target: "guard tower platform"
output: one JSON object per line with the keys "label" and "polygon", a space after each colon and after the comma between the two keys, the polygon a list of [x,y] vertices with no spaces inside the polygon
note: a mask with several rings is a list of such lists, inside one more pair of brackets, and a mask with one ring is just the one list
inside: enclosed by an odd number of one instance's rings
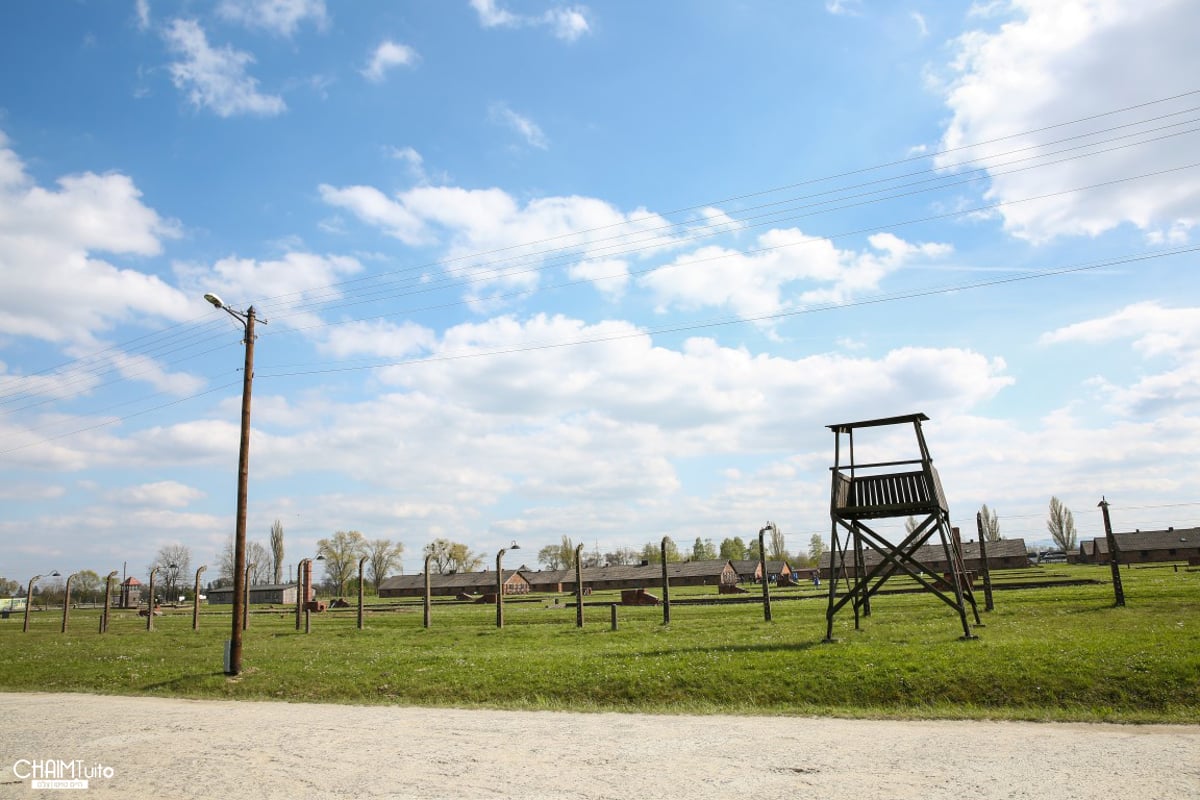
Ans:
{"label": "guard tower platform", "polygon": [[[977,625],[981,623],[962,559],[961,546],[951,530],[948,505],[920,424],[930,419],[924,413],[829,425],[836,438],[831,493],[831,541],[826,641],[832,641],[835,614],[851,604],[858,630],[861,616],[871,615],[870,599],[892,575],[905,573],[958,612],[965,638],[974,638],[965,611],[970,604]],[[915,458],[865,462],[855,458],[855,433],[863,429],[911,424],[916,442]],[[891,541],[866,524],[870,521],[891,518],[910,518],[917,523],[898,544]],[[937,533],[949,568],[939,581],[938,571],[916,559],[915,553]]]}

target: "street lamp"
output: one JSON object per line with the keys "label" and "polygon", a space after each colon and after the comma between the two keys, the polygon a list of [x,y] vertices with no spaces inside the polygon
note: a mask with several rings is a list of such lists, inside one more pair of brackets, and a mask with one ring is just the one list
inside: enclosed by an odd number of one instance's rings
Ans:
{"label": "street lamp", "polygon": [[200,581],[202,573],[207,569],[206,565],[202,565],[197,570],[195,574],[193,610],[193,630],[198,630],[199,609],[200,601]]}
{"label": "street lamp", "polygon": [[357,626],[360,631],[364,626],[364,593],[363,576],[364,564],[370,557],[365,555],[359,558],[358,567],[358,601]]}
{"label": "street lamp", "polygon": [[73,573],[66,578],[64,590],[63,608],[61,632],[66,633],[68,629],[71,585],[72,581],[79,573]]}
{"label": "street lamp", "polygon": [[114,569],[105,577],[105,590],[104,607],[101,619],[99,625],[99,633],[107,633],[109,613],[111,602],[111,583],[118,573]]}
{"label": "street lamp", "polygon": [[[28,582],[24,617],[23,632],[28,632],[29,626],[29,616],[32,599],[32,594],[35,582],[44,576],[40,575],[36,575]],[[57,571],[52,571],[48,577],[57,577],[61,574]]]}
{"label": "street lamp", "polygon": [[499,629],[503,627],[503,600],[504,578],[502,568],[502,559],[504,555],[509,549],[513,550],[521,548],[514,540],[510,547],[500,549],[496,558],[497,582],[496,609],[496,625]]}
{"label": "street lamp", "polygon": [[240,675],[242,658],[243,603],[246,539],[247,494],[251,398],[252,391],[256,312],[252,305],[244,313],[230,308],[216,294],[206,293],[203,298],[216,308],[225,311],[242,325],[245,333],[243,341],[245,352],[241,414],[237,497],[234,551],[234,583],[231,631],[225,668],[226,675]]}

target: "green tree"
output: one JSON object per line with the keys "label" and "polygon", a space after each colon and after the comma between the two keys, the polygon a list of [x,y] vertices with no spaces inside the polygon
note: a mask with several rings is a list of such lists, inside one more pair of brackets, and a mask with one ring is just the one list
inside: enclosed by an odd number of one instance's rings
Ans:
{"label": "green tree", "polygon": [[269,540],[272,582],[276,584],[282,583],[282,570],[285,556],[284,543],[284,531],[280,520],[276,519],[271,526]]}
{"label": "green tree", "polygon": [[[661,541],[657,542],[647,542],[643,547],[641,553],[641,559],[651,564],[660,564],[662,561],[662,550]],[[673,539],[668,538],[667,543],[666,554],[668,563],[683,561],[683,559],[676,544]]]}
{"label": "green tree", "polygon": [[746,560],[748,549],[743,539],[736,536],[732,538],[726,538],[722,540],[719,551],[719,557],[728,560]]}
{"label": "green tree", "polygon": [[367,544],[364,535],[358,531],[336,531],[331,538],[319,540],[317,544],[318,555],[323,556],[326,579],[330,582],[336,596],[344,594],[346,584],[352,577],[356,577],[358,559],[366,554]]}
{"label": "green tree", "polygon": [[389,539],[373,539],[367,543],[366,553],[368,560],[366,565],[368,569],[368,578],[378,593],[378,588],[381,581],[388,577],[389,572],[400,563],[404,550],[404,544],[399,542],[394,543]]}
{"label": "green tree", "polygon": [[21,583],[15,580],[0,577],[0,597],[9,597],[18,596],[22,587]]}
{"label": "green tree", "polygon": [[1001,539],[999,522],[998,517],[995,511],[989,509],[987,505],[983,504],[980,511],[980,516],[984,539],[989,542],[999,541]]}
{"label": "green tree", "polygon": [[746,558],[752,560],[760,560],[760,551],[757,537],[752,538],[747,547],[747,551]]}
{"label": "green tree", "polygon": [[1057,546],[1065,552],[1075,549],[1077,545],[1077,535],[1072,512],[1056,496],[1052,496],[1049,506],[1049,512],[1047,522],[1047,529]]}
{"label": "green tree", "polygon": [[449,564],[451,569],[457,572],[467,572],[476,571],[483,565],[483,555],[472,551],[463,543],[452,543],[449,556]]}
{"label": "green tree", "polygon": [[94,570],[83,570],[76,574],[72,582],[72,597],[79,602],[92,603],[103,599],[102,579]]}
{"label": "green tree", "polygon": [[718,559],[718,555],[716,547],[711,539],[702,539],[698,536],[693,543],[691,558],[695,561]]}
{"label": "green tree", "polygon": [[810,539],[809,550],[809,555],[810,563],[814,566],[818,565],[822,556],[827,550],[824,540],[820,535],[814,533]]}

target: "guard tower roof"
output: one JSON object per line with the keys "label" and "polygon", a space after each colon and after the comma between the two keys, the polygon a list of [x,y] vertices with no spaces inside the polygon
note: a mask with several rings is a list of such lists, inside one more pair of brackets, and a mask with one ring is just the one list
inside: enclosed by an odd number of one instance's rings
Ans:
{"label": "guard tower roof", "polygon": [[923,413],[912,414],[878,419],[827,425],[827,427],[836,433],[847,433],[852,429],[909,423],[921,421],[926,421],[930,419]]}

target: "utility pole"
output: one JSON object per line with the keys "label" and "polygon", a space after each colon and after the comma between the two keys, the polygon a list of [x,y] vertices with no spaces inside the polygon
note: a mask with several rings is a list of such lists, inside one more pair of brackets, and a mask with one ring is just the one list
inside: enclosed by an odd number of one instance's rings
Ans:
{"label": "utility pole", "polygon": [[251,403],[253,375],[256,312],[252,305],[243,313],[230,308],[215,294],[206,294],[204,299],[214,306],[227,312],[243,325],[245,333],[243,343],[245,352],[241,411],[236,520],[235,525],[233,608],[232,612],[231,635],[227,645],[226,674],[233,676],[240,674],[242,661],[243,617],[245,613],[246,565],[246,535]]}

